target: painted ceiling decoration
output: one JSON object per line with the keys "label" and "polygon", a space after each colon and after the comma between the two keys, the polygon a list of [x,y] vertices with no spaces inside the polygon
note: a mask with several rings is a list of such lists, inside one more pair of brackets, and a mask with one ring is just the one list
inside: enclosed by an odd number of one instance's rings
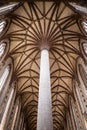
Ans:
{"label": "painted ceiling decoration", "polygon": [[[17,83],[18,88],[17,89],[17,94],[21,96],[22,108],[22,109],[24,113],[26,122],[27,122],[28,130],[36,130],[37,120],[38,95],[39,89],[39,79],[41,51],[42,49],[46,49],[49,50],[50,67],[51,85],[52,103],[53,125],[53,129],[56,130],[63,130],[64,124],[65,123],[66,111],[68,111],[68,99],[69,95],[73,96],[73,81],[76,77],[77,80],[76,67],[76,61],[79,56],[82,57],[81,49],[81,45],[83,45],[83,50],[85,50],[86,55],[87,53],[87,46],[86,44],[82,44],[83,41],[86,41],[86,37],[85,37],[84,33],[87,33],[87,24],[85,21],[79,22],[81,19],[81,15],[77,13],[76,14],[76,10],[71,8],[71,4],[70,4],[66,2],[57,1],[53,2],[53,1],[48,2],[38,1],[34,2],[24,1],[26,2],[19,3],[19,8],[17,4],[17,9],[14,10],[16,11],[9,13],[7,23],[9,23],[9,27],[5,24],[7,28],[5,33],[2,37],[1,40],[8,39],[9,41],[9,50],[6,57],[11,57],[13,60],[14,69],[13,78]],[[0,22],[0,33],[4,28],[5,18],[2,19],[4,20]],[[0,48],[4,48],[5,50],[5,45],[3,41],[3,44],[0,44]],[[1,50],[0,55],[4,54]]]}

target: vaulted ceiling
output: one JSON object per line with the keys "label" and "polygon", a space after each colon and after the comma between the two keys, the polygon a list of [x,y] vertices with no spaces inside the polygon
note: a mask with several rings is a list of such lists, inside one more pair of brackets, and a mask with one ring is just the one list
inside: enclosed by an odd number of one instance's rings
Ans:
{"label": "vaulted ceiling", "polygon": [[78,77],[76,77],[76,60],[79,56],[83,57],[82,56],[80,49],[80,40],[84,38],[81,31],[79,19],[80,19],[80,15],[75,12],[67,2],[62,2],[58,1],[52,2],[53,1],[47,2],[42,2],[44,1],[36,2],[30,2],[26,1],[22,3],[21,3],[17,9],[8,16],[10,20],[10,25],[8,30],[4,37],[5,38],[10,40],[10,48],[8,53],[8,57],[12,57],[13,59],[14,68],[13,79],[17,81],[17,87],[18,85],[17,94],[21,96],[22,107],[28,127],[28,130],[36,130],[37,119],[38,97],[39,87],[40,63],[41,51],[44,47],[45,48],[49,50],[50,58],[49,56],[50,62],[50,70],[51,82],[52,104],[53,124],[54,130],[63,130],[64,126],[64,123],[66,123],[66,113],[68,110],[68,99],[69,95],[73,95],[73,80]]}

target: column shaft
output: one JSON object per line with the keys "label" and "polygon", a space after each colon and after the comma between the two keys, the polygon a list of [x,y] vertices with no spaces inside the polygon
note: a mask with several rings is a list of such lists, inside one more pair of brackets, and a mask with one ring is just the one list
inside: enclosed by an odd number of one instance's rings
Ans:
{"label": "column shaft", "polygon": [[37,124],[37,130],[53,130],[53,124],[52,113],[52,109],[51,94],[51,88],[50,79],[50,75],[49,60],[49,54],[48,50],[45,50],[45,49],[41,51],[41,56],[40,71],[40,75],[39,90],[39,94],[38,109]]}

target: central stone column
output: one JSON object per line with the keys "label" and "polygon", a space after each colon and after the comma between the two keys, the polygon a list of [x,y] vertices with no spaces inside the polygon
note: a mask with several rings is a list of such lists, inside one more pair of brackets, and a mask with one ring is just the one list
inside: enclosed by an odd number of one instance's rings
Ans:
{"label": "central stone column", "polygon": [[37,130],[53,130],[53,126],[52,111],[52,107],[51,94],[51,90],[50,75],[49,60],[49,51],[45,49],[41,51],[41,56],[40,71],[40,75],[39,90],[39,94],[38,109],[37,124]]}

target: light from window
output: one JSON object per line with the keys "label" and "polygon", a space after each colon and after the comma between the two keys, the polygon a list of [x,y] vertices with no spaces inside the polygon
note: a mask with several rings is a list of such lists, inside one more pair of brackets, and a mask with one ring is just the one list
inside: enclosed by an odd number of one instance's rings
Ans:
{"label": "light from window", "polygon": [[83,50],[87,56],[87,43],[83,43]]}
{"label": "light from window", "polygon": [[4,30],[6,25],[6,21],[2,21],[1,23],[0,21],[0,34],[1,34],[3,30]]}
{"label": "light from window", "polygon": [[0,9],[0,14],[2,14],[6,11],[7,13],[8,11],[13,9],[13,8],[19,4],[19,2],[16,2],[2,7]]}
{"label": "light from window", "polygon": [[83,21],[82,24],[83,28],[87,34],[87,21]]}
{"label": "light from window", "polygon": [[2,43],[1,45],[0,43],[0,57],[4,54],[6,46],[6,43]]}
{"label": "light from window", "polygon": [[10,68],[11,67],[7,66],[4,71],[1,77],[0,78],[0,93],[2,89],[3,88],[6,81],[8,77],[10,70],[9,72]]}

